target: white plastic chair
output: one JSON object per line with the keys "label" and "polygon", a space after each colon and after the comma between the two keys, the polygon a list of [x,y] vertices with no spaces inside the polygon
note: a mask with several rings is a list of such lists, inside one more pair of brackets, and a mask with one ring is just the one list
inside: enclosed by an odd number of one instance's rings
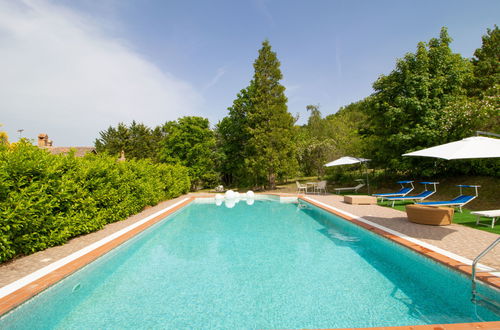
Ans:
{"label": "white plastic chair", "polygon": [[298,195],[302,190],[306,195],[307,193],[307,185],[304,185],[300,184],[297,180],[296,183],[297,187],[297,191]]}
{"label": "white plastic chair", "polygon": [[315,187],[315,193],[320,193],[322,190],[325,194],[327,193],[326,189],[327,183],[327,181],[319,181]]}

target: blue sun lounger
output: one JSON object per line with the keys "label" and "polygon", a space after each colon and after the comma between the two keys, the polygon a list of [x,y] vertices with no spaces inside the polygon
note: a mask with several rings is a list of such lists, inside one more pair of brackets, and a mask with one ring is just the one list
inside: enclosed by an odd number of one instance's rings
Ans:
{"label": "blue sun lounger", "polygon": [[[453,199],[448,201],[440,201],[430,202],[416,203],[421,205],[436,206],[449,206],[458,207],[460,212],[462,212],[462,206],[463,206],[468,203],[474,199],[478,196],[478,189],[479,185],[456,185],[461,188],[460,189],[460,195]],[[462,188],[474,188],[475,190],[475,195],[464,195],[462,192]]]}
{"label": "blue sun lounger", "polygon": [[[414,181],[398,181],[402,188],[398,191],[397,192],[389,193],[374,194],[371,196],[374,196],[378,198],[381,198],[381,201],[388,197],[400,197],[405,196],[409,193],[414,189],[413,182]],[[409,184],[412,186],[410,187],[405,187],[404,184]]]}
{"label": "blue sun lounger", "polygon": [[[412,196],[390,197],[385,198],[390,201],[392,201],[392,207],[394,207],[395,201],[403,201],[407,200],[416,202],[417,201],[421,201],[427,198],[435,193],[437,189],[436,186],[440,182],[420,182],[420,184],[424,184],[424,191],[417,195]],[[434,190],[429,190],[427,189],[427,185],[429,185],[432,184],[434,188]]]}

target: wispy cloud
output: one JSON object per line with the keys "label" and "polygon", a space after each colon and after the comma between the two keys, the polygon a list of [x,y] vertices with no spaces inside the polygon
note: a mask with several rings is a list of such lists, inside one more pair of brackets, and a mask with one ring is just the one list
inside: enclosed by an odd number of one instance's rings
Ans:
{"label": "wispy cloud", "polygon": [[45,1],[29,0],[17,2],[0,0],[0,98],[1,120],[12,135],[17,129],[25,128],[24,136],[34,138],[39,132],[47,132],[57,145],[72,144],[90,144],[100,131],[119,122],[142,121],[149,125],[156,125],[196,111],[202,101],[202,96],[189,84],[160,69],[135,52],[123,41],[106,36],[99,24],[69,9]]}
{"label": "wispy cloud", "polygon": [[226,72],[226,67],[221,67],[217,69],[216,73],[209,83],[208,83],[204,86],[202,90],[203,92],[209,89],[215,85],[217,84],[220,79]]}
{"label": "wispy cloud", "polygon": [[297,84],[287,84],[285,81],[284,84],[286,88],[286,92],[289,97],[293,96],[296,92],[296,91],[300,90],[301,86]]}
{"label": "wispy cloud", "polygon": [[271,26],[274,26],[274,21],[273,17],[266,4],[266,0],[255,0],[255,2],[256,6],[259,11],[266,19]]}

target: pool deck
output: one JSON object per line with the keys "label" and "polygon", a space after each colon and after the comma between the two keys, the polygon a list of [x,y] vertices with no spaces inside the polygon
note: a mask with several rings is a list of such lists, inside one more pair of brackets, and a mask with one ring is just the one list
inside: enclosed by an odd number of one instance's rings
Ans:
{"label": "pool deck", "polygon": [[[378,229],[359,222],[355,217],[359,217],[399,233],[405,236],[416,239],[465,258],[471,259],[475,257],[498,237],[498,235],[455,224],[447,226],[431,226],[409,223],[406,217],[406,213],[390,208],[373,205],[351,205],[343,202],[343,196],[333,195],[308,195],[304,198],[323,208],[332,207],[348,213],[354,216],[351,221],[400,243],[399,239],[386,234]],[[78,237],[71,240],[63,246],[55,247],[26,256],[18,258],[0,265],[0,289],[7,285],[78,251],[152,215],[159,211],[172,206],[186,198],[190,199],[168,212],[173,212],[187,203],[194,197],[206,197],[214,195],[200,194],[190,194],[160,203],[122,221],[108,225],[101,231]],[[480,260],[482,264],[500,270],[500,245]],[[165,214],[156,217],[146,226],[126,235],[122,240],[115,240],[106,248],[111,249],[157,221],[161,221]],[[429,250],[417,248],[416,250],[433,258],[434,253],[425,253]],[[87,263],[105,253],[107,249],[103,249],[101,254],[95,254]],[[473,328],[485,328],[476,323]],[[494,322],[494,327],[500,326],[500,322]],[[499,278],[495,278],[493,282],[498,282]],[[288,194],[280,194],[290,196],[297,196]],[[68,275],[59,275],[60,278]],[[79,267],[87,264],[83,263]]]}

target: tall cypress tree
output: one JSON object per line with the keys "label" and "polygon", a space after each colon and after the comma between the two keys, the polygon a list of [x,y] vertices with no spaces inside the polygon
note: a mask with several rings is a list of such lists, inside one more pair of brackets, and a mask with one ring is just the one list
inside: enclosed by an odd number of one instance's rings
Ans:
{"label": "tall cypress tree", "polygon": [[293,173],[297,166],[295,154],[294,132],[293,127],[294,119],[287,109],[287,99],[284,93],[285,87],[279,83],[283,76],[280,69],[280,63],[275,53],[271,49],[270,43],[266,40],[259,51],[259,55],[254,64],[254,76],[249,89],[252,91],[250,98],[252,106],[247,115],[248,132],[250,137],[245,146],[245,164],[251,181],[255,186],[267,184],[269,188],[274,188],[277,180]]}

